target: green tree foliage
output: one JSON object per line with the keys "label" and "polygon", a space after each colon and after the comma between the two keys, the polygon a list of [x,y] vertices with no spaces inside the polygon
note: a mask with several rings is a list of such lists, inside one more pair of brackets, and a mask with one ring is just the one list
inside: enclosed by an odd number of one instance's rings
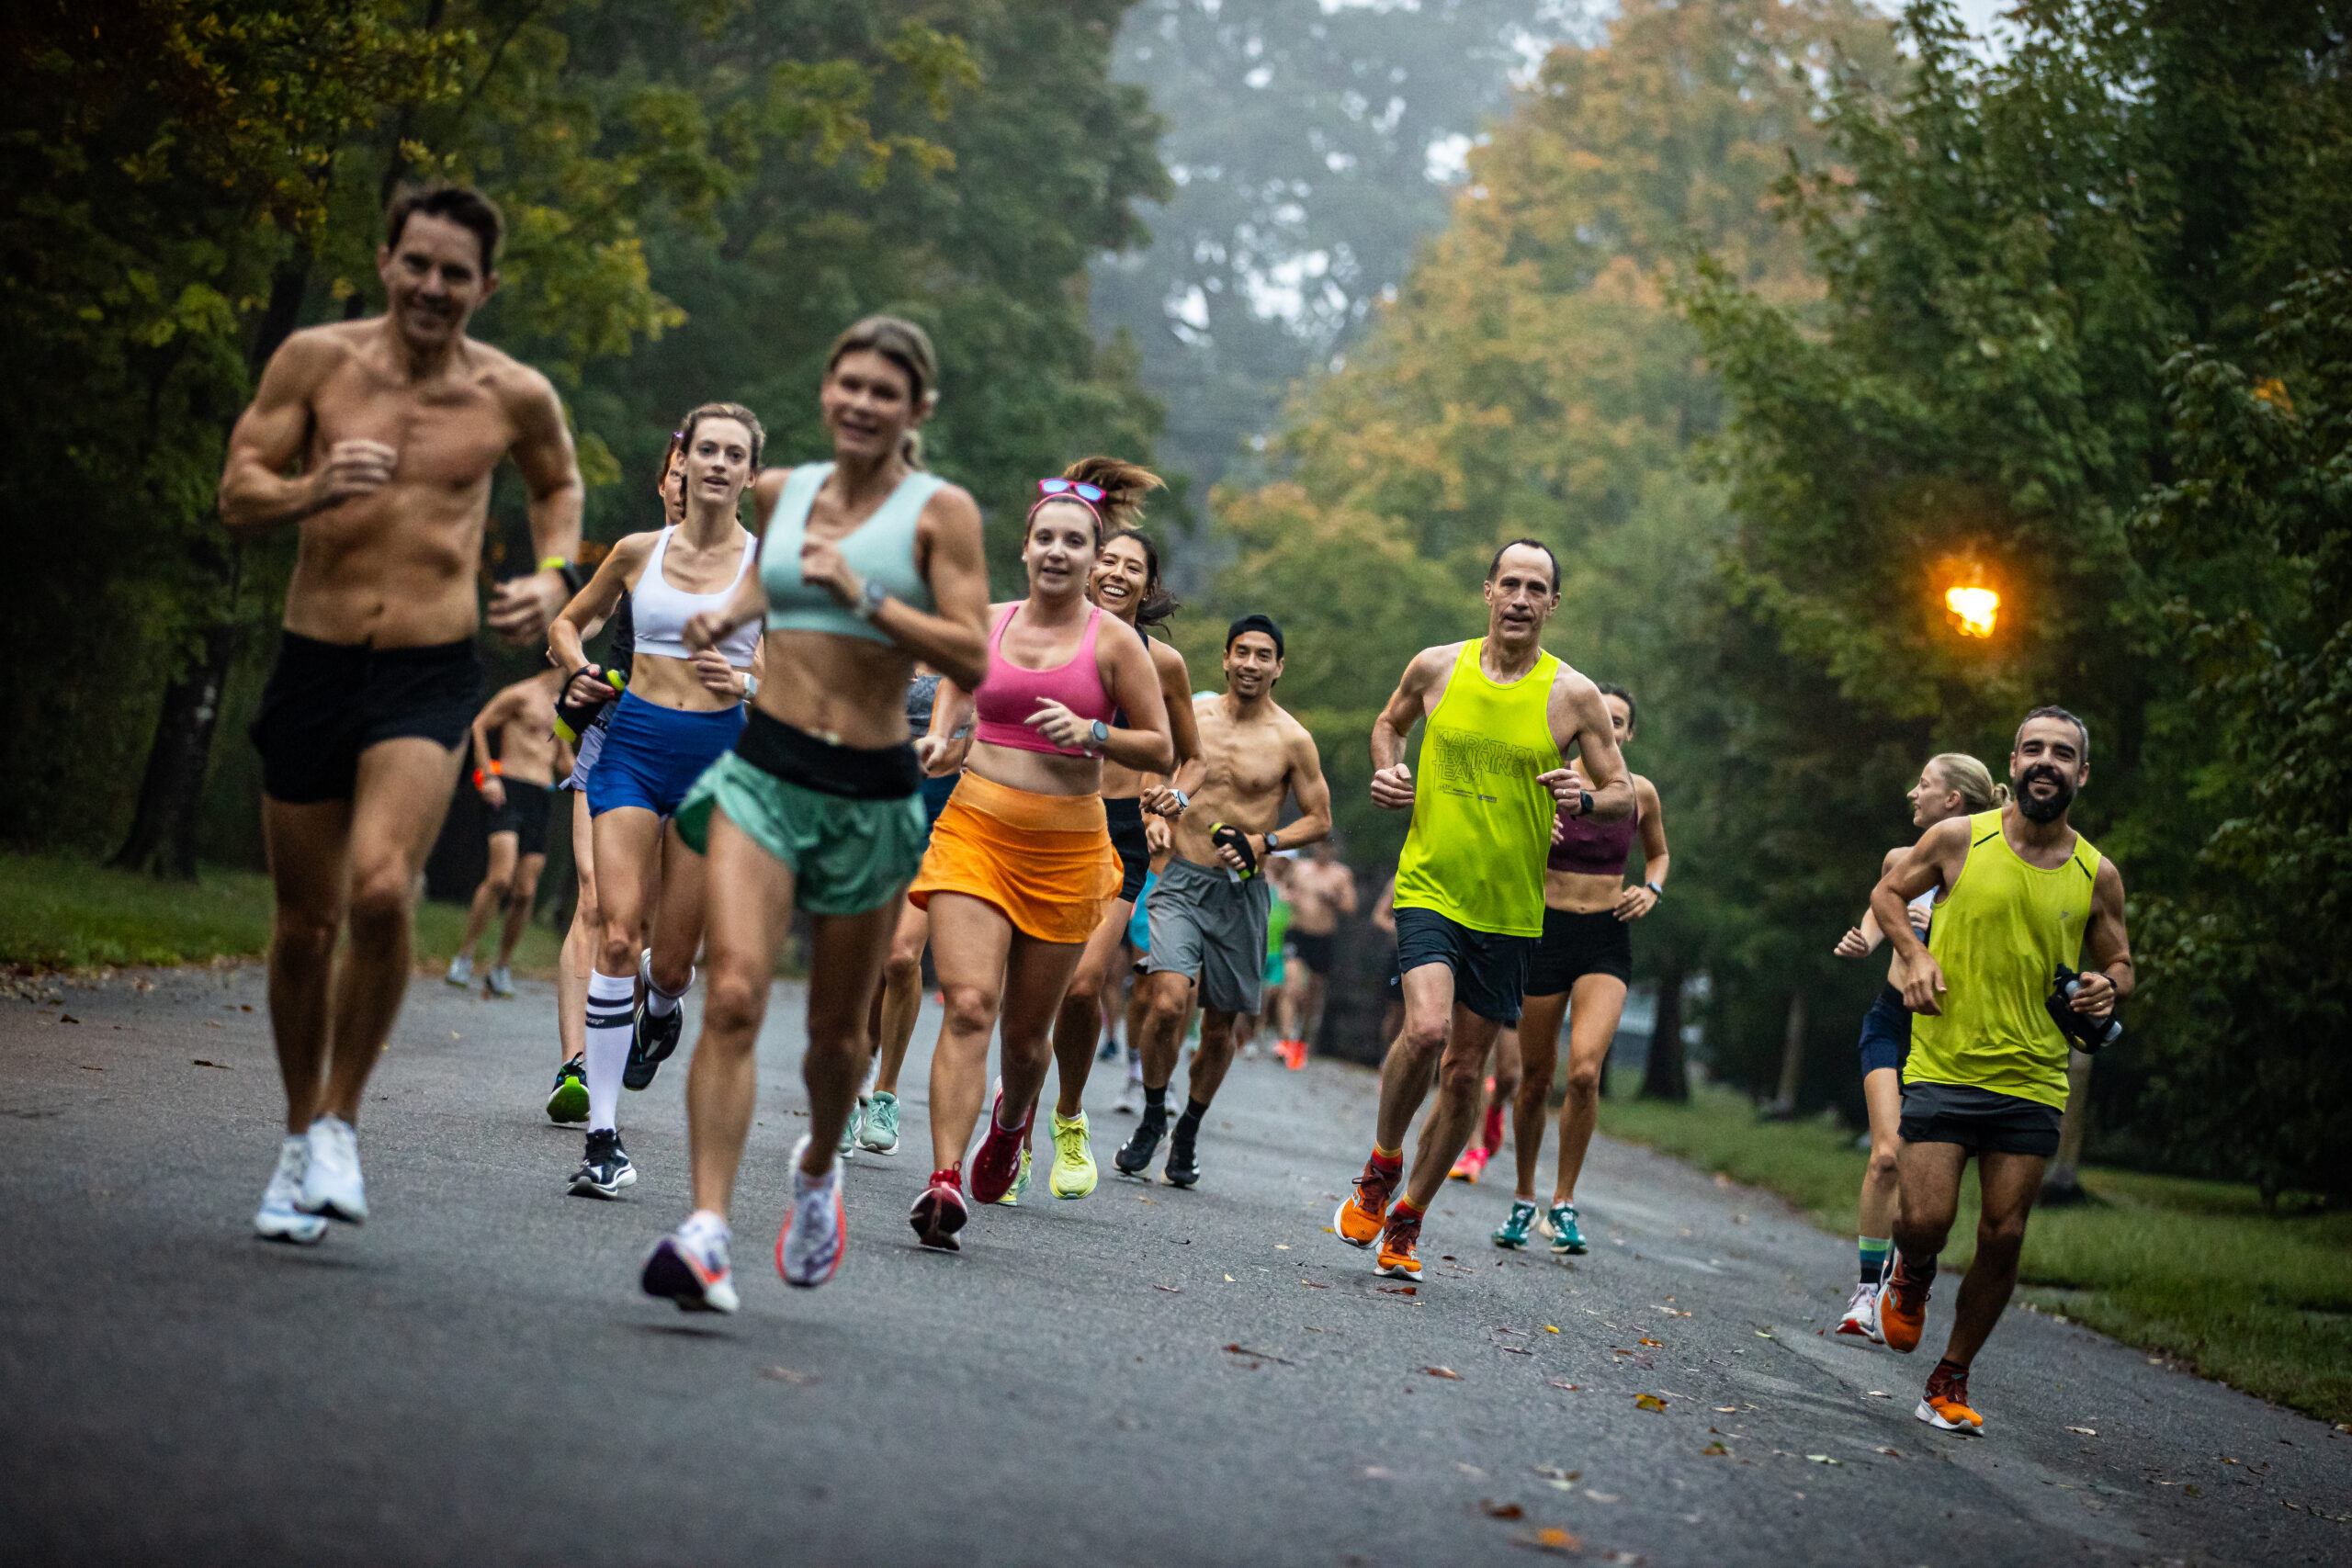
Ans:
{"label": "green tree foliage", "polygon": [[[2037,0],[2018,9],[2015,46],[1997,62],[1975,60],[1942,6],[1915,5],[1905,20],[1917,60],[1902,92],[1847,73],[1831,98],[1826,155],[1799,162],[1781,191],[1826,286],[1819,305],[1790,308],[1712,265],[1689,301],[1732,409],[1716,457],[1736,516],[1714,654],[1731,705],[1722,743],[1731,754],[1774,757],[1767,788],[1726,802],[1733,840],[1756,845],[1763,907],[1792,930],[1830,930],[1852,896],[1804,883],[1801,867],[1836,868],[1843,883],[1877,840],[1854,840],[1861,801],[1891,798],[1927,751],[1951,747],[2002,758],[2017,716],[2033,702],[2061,701],[2091,719],[2093,779],[2078,818],[2142,897],[2197,900],[2199,850],[2254,792],[2267,746],[2222,723],[2218,688],[2198,688],[2175,604],[2221,627],[2245,609],[2262,626],[2295,624],[2260,559],[2186,546],[2179,530],[2130,525],[2154,486],[2175,479],[2165,362],[2192,336],[2203,359],[2238,364],[2299,265],[2339,265],[2352,239],[2352,97],[2345,91],[2346,23],[2339,8],[2112,0]],[[2168,1049],[2247,1052],[2250,1021],[2222,1017],[2207,1036],[2102,1067],[2109,1120],[2151,1152],[2184,1136],[2179,1093],[2134,1091]],[[1990,640],[1962,639],[1946,623],[1943,591],[1975,573],[2004,595],[2001,625]],[[2148,955],[2152,1002],[2180,951]],[[2237,1123],[2241,1148],[2271,1130],[2251,1114]]]}

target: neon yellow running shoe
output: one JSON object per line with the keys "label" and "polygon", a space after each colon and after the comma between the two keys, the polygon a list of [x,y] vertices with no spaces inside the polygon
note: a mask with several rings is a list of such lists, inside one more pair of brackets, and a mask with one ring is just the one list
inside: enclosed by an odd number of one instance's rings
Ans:
{"label": "neon yellow running shoe", "polygon": [[1005,1206],[1017,1206],[1030,1186],[1032,1159],[1031,1150],[1025,1145],[1021,1149],[1018,1171],[1012,1185],[997,1201]]}
{"label": "neon yellow running shoe", "polygon": [[1058,1199],[1080,1199],[1091,1193],[1099,1182],[1099,1171],[1091,1150],[1089,1122],[1082,1110],[1076,1117],[1067,1119],[1054,1113],[1051,1127],[1056,1156],[1049,1174],[1049,1190]]}

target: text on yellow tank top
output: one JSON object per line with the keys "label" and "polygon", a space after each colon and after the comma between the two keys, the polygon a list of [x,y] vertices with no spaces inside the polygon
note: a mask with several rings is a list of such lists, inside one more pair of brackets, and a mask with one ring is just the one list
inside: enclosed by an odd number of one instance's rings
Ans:
{"label": "text on yellow tank top", "polygon": [[1999,809],[1971,817],[1968,854],[1950,893],[1936,908],[1928,946],[1946,979],[1941,1016],[1915,1015],[1904,1081],[1965,1085],[2064,1109],[2068,1089],[2068,1043],[2044,1006],[2059,964],[2078,965],[2100,855],[2079,835],[2070,859],[2052,870],[2033,866],[2016,855],[2002,830]]}
{"label": "text on yellow tank top", "polygon": [[1436,709],[1428,716],[1418,768],[1411,823],[1397,874],[1395,907],[1429,908],[1471,930],[1537,938],[1543,932],[1544,865],[1555,812],[1553,796],[1537,777],[1562,765],[1548,716],[1549,697],[1561,660],[1543,652],[1527,676],[1509,685],[1496,683],[1481,669],[1482,637],[1463,646]]}

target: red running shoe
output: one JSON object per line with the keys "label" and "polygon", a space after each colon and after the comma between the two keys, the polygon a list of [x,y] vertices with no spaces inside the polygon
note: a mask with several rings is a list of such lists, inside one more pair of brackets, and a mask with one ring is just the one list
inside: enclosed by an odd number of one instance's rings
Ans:
{"label": "red running shoe", "polygon": [[989,1113],[987,1135],[972,1160],[971,1190],[973,1201],[984,1204],[996,1203],[1012,1189],[1019,1175],[1022,1152],[1028,1145],[1035,1110],[1034,1103],[1018,1128],[1004,1128],[999,1121],[1002,1100],[1001,1080]]}
{"label": "red running shoe", "polygon": [[968,1218],[968,1210],[962,1190],[960,1165],[933,1172],[928,1187],[913,1204],[909,1220],[923,1247],[950,1252],[961,1250],[956,1236]]}

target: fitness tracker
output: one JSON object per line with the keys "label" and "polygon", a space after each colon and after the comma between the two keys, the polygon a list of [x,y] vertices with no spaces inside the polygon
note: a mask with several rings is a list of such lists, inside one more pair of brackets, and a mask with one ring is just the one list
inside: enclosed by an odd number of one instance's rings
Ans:
{"label": "fitness tracker", "polygon": [[1654,897],[1662,898],[1664,890],[1662,886],[1655,882],[1645,881],[1643,886],[1653,893]]}
{"label": "fitness tracker", "polygon": [[863,581],[857,604],[852,612],[860,619],[871,623],[888,597],[888,590],[877,581],[868,578]]}
{"label": "fitness tracker", "polygon": [[1593,798],[1589,791],[1578,790],[1579,808],[1578,816],[1589,818],[1593,810]]}
{"label": "fitness tracker", "polygon": [[1088,749],[1099,753],[1105,748],[1110,732],[1110,727],[1102,720],[1099,718],[1091,722],[1089,728],[1086,744]]}
{"label": "fitness tracker", "polygon": [[1266,848],[1269,852],[1278,852],[1280,848],[1279,832],[1270,831],[1263,836],[1263,840]]}
{"label": "fitness tracker", "polygon": [[759,685],[758,677],[754,674],[746,673],[744,696],[747,700],[755,697]]}
{"label": "fitness tracker", "polygon": [[580,564],[560,556],[549,556],[540,560],[537,569],[540,572],[553,571],[560,575],[565,585],[568,594],[576,597],[585,583],[589,575]]}

